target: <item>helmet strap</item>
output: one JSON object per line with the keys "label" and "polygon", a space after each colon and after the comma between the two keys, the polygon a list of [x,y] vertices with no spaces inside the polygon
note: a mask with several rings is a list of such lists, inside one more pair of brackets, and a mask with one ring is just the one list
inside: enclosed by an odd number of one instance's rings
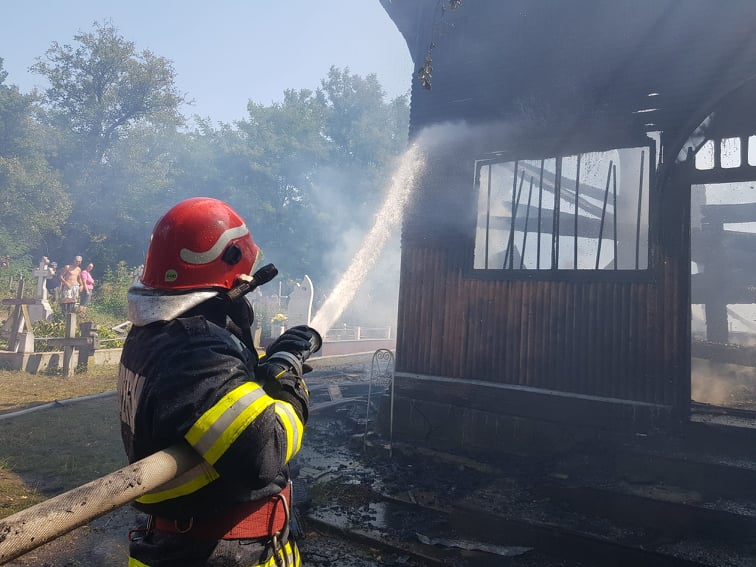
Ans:
{"label": "helmet strap", "polygon": [[227,313],[228,317],[226,328],[237,336],[247,348],[256,353],[251,327],[254,320],[254,313],[251,305],[244,299],[242,298],[235,301],[228,301]]}

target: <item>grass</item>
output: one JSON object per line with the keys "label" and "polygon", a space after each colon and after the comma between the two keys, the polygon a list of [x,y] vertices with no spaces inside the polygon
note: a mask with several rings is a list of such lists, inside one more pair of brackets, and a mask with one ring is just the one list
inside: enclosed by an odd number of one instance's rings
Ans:
{"label": "grass", "polygon": [[8,470],[7,463],[3,461],[0,464],[0,517],[5,517],[42,501],[46,498],[37,491],[31,488],[16,474],[12,471]]}
{"label": "grass", "polygon": [[86,372],[76,374],[70,377],[60,375],[38,374],[32,374],[16,371],[0,370],[0,414],[11,412],[55,401],[90,395],[113,390],[116,388],[117,366],[90,366]]}
{"label": "grass", "polygon": [[[0,517],[5,517],[53,496],[74,488],[126,465],[126,460],[121,443],[117,396],[109,396],[44,409],[0,420]],[[117,369],[113,366],[101,366],[71,377],[55,376],[0,370],[0,415],[50,402],[115,390]]]}

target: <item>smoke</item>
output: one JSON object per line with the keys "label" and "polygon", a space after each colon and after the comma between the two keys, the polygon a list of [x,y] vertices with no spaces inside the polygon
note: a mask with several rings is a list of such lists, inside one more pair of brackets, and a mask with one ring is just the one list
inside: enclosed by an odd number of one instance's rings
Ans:
{"label": "smoke", "polygon": [[756,393],[755,368],[731,364],[718,363],[693,357],[691,371],[691,396],[694,401],[720,406],[731,407],[753,406],[756,401]]}
{"label": "smoke", "polygon": [[386,199],[375,215],[374,224],[366,234],[346,271],[313,319],[312,326],[325,335],[343,313],[365,281],[381,255],[387,242],[400,224],[409,198],[416,181],[417,176],[423,166],[422,154],[417,144],[413,144],[400,159],[397,167],[390,181]]}
{"label": "smoke", "polygon": [[[501,136],[505,128],[502,124],[479,126],[471,126],[463,122],[433,125],[419,133],[414,142],[398,161],[387,187],[384,203],[375,213],[372,226],[366,234],[361,226],[339,227],[341,232],[332,252],[324,257],[339,278],[313,319],[312,325],[324,334],[340,320],[349,325],[372,326],[396,326],[400,263],[400,227],[412,192],[426,168],[431,167],[427,160],[431,154],[436,162],[453,159],[454,152],[460,147],[468,148],[478,144],[489,149],[496,146],[495,139]],[[335,195],[345,190],[344,185],[351,182],[340,172],[333,172],[329,187],[318,188],[321,198],[327,199],[332,217],[347,219],[355,217],[343,198]],[[449,215],[437,221],[450,225],[461,221],[456,215]],[[352,258],[351,262],[345,269],[344,258]],[[437,163],[432,167],[443,166]]]}

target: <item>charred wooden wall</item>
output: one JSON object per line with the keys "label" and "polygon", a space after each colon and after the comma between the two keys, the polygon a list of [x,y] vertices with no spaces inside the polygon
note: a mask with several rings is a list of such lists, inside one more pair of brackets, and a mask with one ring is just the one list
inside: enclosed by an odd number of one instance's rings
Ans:
{"label": "charred wooden wall", "polygon": [[397,349],[399,407],[407,410],[403,417],[411,419],[408,401],[437,404],[441,423],[451,404],[458,410],[572,421],[587,424],[623,420],[653,422],[686,414],[689,400],[689,262],[687,166],[661,173],[652,198],[651,265],[649,270],[606,274],[588,270],[565,273],[542,271],[505,276],[475,273],[472,269],[474,223],[476,200],[471,180],[475,156],[465,153],[465,142],[430,151],[427,168],[404,222]]}
{"label": "charred wooden wall", "polygon": [[682,342],[674,327],[676,295],[661,282],[486,281],[464,278],[458,261],[461,253],[434,247],[406,245],[403,255],[405,264],[400,323],[399,351],[402,371],[510,384],[668,405],[673,405],[675,397],[671,377],[675,374]]}

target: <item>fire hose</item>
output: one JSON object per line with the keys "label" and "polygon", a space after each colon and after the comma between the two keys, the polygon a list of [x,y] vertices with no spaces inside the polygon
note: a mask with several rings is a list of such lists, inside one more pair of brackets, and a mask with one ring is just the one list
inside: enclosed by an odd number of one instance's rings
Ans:
{"label": "fire hose", "polygon": [[210,467],[189,445],[177,445],[152,455],[84,485],[0,520],[0,566],[121,506],[198,467]]}

